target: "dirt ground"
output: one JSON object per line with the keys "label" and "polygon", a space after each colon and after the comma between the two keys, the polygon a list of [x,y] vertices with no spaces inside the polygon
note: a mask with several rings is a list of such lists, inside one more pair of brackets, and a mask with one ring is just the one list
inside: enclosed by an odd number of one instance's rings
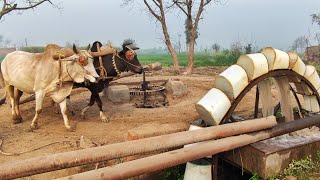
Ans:
{"label": "dirt ground", "polygon": [[[19,152],[28,150],[50,143],[60,141],[70,141],[55,144],[17,156],[8,156],[0,155],[0,163],[46,155],[54,153],[63,152],[79,149],[78,142],[82,135],[97,144],[102,145],[125,141],[129,130],[148,123],[155,123],[162,124],[184,122],[187,126],[192,122],[199,118],[199,116],[195,109],[195,103],[201,99],[213,86],[213,81],[216,75],[220,73],[228,67],[195,68],[194,75],[187,75],[173,76],[171,68],[147,74],[147,80],[167,80],[172,78],[181,80],[188,88],[188,95],[181,97],[169,97],[169,107],[147,109],[149,108],[136,108],[133,103],[115,104],[104,98],[104,110],[110,122],[106,123],[100,122],[98,107],[95,105],[88,110],[86,119],[82,119],[80,115],[81,110],[85,107],[89,98],[90,94],[86,89],[74,89],[71,95],[71,101],[75,109],[75,115],[68,114],[71,124],[76,126],[76,132],[67,132],[64,127],[63,120],[61,114],[56,114],[55,109],[52,105],[50,99],[46,98],[39,121],[39,129],[31,132],[29,128],[32,119],[35,113],[35,101],[26,103],[20,106],[22,117],[25,120],[20,124],[12,124],[11,110],[8,102],[0,107],[0,136],[3,141],[2,151],[9,152]],[[255,90],[251,90],[244,98],[235,112],[243,117],[248,117],[253,114],[255,94]],[[142,75],[133,77],[129,77],[118,80],[118,82],[135,82],[142,81]],[[69,172],[55,172],[46,177],[54,178],[67,175]],[[30,179],[37,179],[42,176],[34,176]],[[0,90],[1,95],[4,90]],[[28,95],[23,96],[28,98]]]}

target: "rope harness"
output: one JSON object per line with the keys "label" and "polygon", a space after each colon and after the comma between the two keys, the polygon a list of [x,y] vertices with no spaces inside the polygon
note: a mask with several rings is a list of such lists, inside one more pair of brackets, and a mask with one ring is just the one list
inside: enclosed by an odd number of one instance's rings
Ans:
{"label": "rope harness", "polygon": [[65,57],[63,54],[61,54],[60,50],[58,53],[57,51],[58,57],[58,65],[59,63],[58,68],[59,73],[58,76],[59,82],[57,84],[59,87],[60,89],[62,86],[62,81],[63,83],[62,76],[62,64],[61,59]]}
{"label": "rope harness", "polygon": [[[79,58],[76,58],[65,60],[62,59],[67,57],[59,51],[57,52],[58,58],[58,75],[59,83],[58,81],[57,85],[60,89],[65,81],[63,81],[62,72],[62,61],[76,61],[82,68],[84,72],[87,72],[84,68],[83,66],[86,66],[88,63],[88,57],[87,57],[84,55],[80,55]],[[70,74],[68,70],[67,66],[65,67],[69,77],[74,81],[74,80]]]}
{"label": "rope harness", "polygon": [[[102,57],[100,55],[99,58],[99,65],[98,69],[100,70],[100,77],[103,78],[107,78],[107,72],[103,65]],[[99,52],[101,52],[99,43],[96,44],[97,50]]]}
{"label": "rope harness", "polygon": [[[121,73],[117,67],[115,60],[115,56],[116,54],[119,55],[116,53],[115,53],[112,58],[112,61],[113,67],[117,74],[118,75]],[[118,57],[119,57],[119,56],[118,55]]]}
{"label": "rope harness", "polygon": [[[143,69],[142,67],[135,65],[129,62],[125,59],[119,56],[119,55],[115,50],[112,57],[112,65],[114,70],[116,71],[117,75],[118,76],[109,76],[108,77],[107,72],[103,65],[102,56],[98,56],[99,58],[99,66],[100,67],[96,68],[100,70],[100,77],[98,78],[99,80],[112,79],[118,77],[120,77],[121,71],[118,69],[116,61],[116,57],[123,61],[127,64],[139,69]],[[131,52],[131,54],[135,54],[134,50],[126,46]],[[97,44],[97,51],[100,52],[100,46],[101,45]],[[128,69],[128,67],[125,68]],[[112,46],[111,48],[113,49]]]}

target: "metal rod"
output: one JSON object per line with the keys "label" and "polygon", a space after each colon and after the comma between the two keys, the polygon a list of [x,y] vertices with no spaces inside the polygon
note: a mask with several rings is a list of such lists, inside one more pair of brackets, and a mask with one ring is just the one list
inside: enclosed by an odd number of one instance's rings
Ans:
{"label": "metal rod", "polygon": [[274,112],[273,115],[276,116],[277,112],[280,110],[281,106],[280,102],[278,103],[277,104],[274,108]]}
{"label": "metal rod", "polygon": [[171,148],[178,147],[188,144],[210,140],[233,135],[246,133],[268,128],[275,126],[277,123],[274,116],[253,120],[244,121],[225,125],[215,126],[197,130],[181,132],[143,139],[119,143],[103,146],[55,154],[38,157],[30,159],[4,163],[0,164],[0,179],[9,179],[18,178],[51,171],[82,165],[94,163],[129,156]]}
{"label": "metal rod", "polygon": [[298,105],[299,110],[298,110],[300,118],[303,118],[301,111],[302,113],[302,106],[296,93],[290,84],[289,85],[290,89],[292,92]]}
{"label": "metal rod", "polygon": [[143,71],[143,80],[142,84],[143,96],[143,101],[144,99],[143,103],[144,101],[143,105],[146,106],[147,98],[147,93],[146,92],[147,88],[147,84],[145,78],[145,71]]}
{"label": "metal rod", "polygon": [[259,111],[258,113],[259,107],[259,89],[257,85],[256,87],[256,92],[255,105],[254,118],[257,118],[258,116],[258,115]]}
{"label": "metal rod", "polygon": [[111,180],[120,179],[124,179],[156,171],[178,165],[190,161],[222,152],[230,150],[263,140],[273,137],[292,132],[301,129],[320,124],[320,115],[316,115],[308,118],[292,121],[287,123],[283,123],[272,128],[272,129],[230,137],[220,139],[187,147],[180,149],[159,154],[140,159],[127,162],[108,167],[82,173],[66,177],[60,179],[75,179],[79,180],[102,179],[107,179]]}
{"label": "metal rod", "polygon": [[[113,82],[109,85],[141,85],[141,81],[139,82],[121,82],[111,81]],[[164,85],[164,84],[168,82],[168,80],[150,80],[149,82],[153,84],[156,83],[160,83]]]}

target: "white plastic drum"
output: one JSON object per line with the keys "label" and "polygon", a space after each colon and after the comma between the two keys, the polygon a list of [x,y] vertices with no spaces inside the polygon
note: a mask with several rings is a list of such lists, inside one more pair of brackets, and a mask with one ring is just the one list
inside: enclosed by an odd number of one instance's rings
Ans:
{"label": "white plastic drum", "polygon": [[265,56],[261,53],[257,53],[255,54],[251,54],[241,55],[238,60],[237,63],[239,65],[246,71],[249,81],[250,81],[267,73],[268,73],[268,62]]}
{"label": "white plastic drum", "polygon": [[300,58],[296,52],[288,52],[290,60],[289,70],[290,69],[291,69],[302,76],[305,74],[306,66],[302,60]]}
{"label": "white plastic drum", "polygon": [[209,125],[219,125],[219,124],[231,106],[231,103],[227,96],[220,90],[215,88],[213,88],[195,105],[195,107],[201,118]]}
{"label": "white plastic drum", "polygon": [[266,57],[268,61],[268,65],[269,71],[279,69],[288,69],[289,67],[289,55],[285,52],[275,49],[271,47],[265,47],[262,52]]}
{"label": "white plastic drum", "polygon": [[214,84],[216,88],[221,90],[222,91],[227,95],[230,100],[234,100],[248,84],[248,77],[246,72],[241,66],[237,65],[232,65],[227,69],[215,78]]}
{"label": "white plastic drum", "polygon": [[315,112],[319,112],[320,110],[319,105],[317,99],[315,95],[311,96],[304,95],[303,98],[304,96],[304,109],[308,110],[306,111]]}
{"label": "white plastic drum", "polygon": [[320,87],[320,80],[319,76],[315,67],[310,65],[308,65],[307,64],[306,69],[304,76],[315,88],[315,89],[319,89]]}

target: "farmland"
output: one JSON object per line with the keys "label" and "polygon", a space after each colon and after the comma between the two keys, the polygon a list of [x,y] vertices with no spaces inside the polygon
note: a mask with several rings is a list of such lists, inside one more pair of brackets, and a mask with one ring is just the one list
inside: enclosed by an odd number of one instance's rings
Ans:
{"label": "farmland", "polygon": [[[223,51],[225,52],[218,52],[214,53],[210,52],[207,53],[203,52],[199,52],[195,54],[195,62],[194,66],[197,67],[218,66],[229,66],[235,63],[239,56],[239,54],[233,54],[228,51]],[[172,58],[170,54],[156,53],[140,53],[142,54],[138,54],[139,59],[142,64],[150,64],[155,62],[159,62],[165,67],[166,67],[172,66]],[[182,53],[178,55],[179,63],[180,66],[186,66],[188,61],[188,54],[186,53]],[[29,48],[22,49],[25,51],[32,52],[42,52],[40,51],[44,49],[40,47],[31,47]],[[0,56],[0,61],[2,61],[3,60],[5,56]]]}
{"label": "farmland", "polygon": [[[225,52],[210,53],[200,52],[195,54],[195,60],[194,58],[195,63],[195,67],[216,66],[227,66],[231,65],[235,63],[239,56],[240,55],[233,54],[227,51]],[[172,59],[171,55],[167,54],[147,53],[149,54],[139,54],[139,58],[140,62],[144,64],[148,64],[156,62],[160,62],[163,66],[167,67],[172,65]],[[178,55],[179,62],[180,66],[186,66],[188,61],[188,55],[187,53],[183,53]]]}

